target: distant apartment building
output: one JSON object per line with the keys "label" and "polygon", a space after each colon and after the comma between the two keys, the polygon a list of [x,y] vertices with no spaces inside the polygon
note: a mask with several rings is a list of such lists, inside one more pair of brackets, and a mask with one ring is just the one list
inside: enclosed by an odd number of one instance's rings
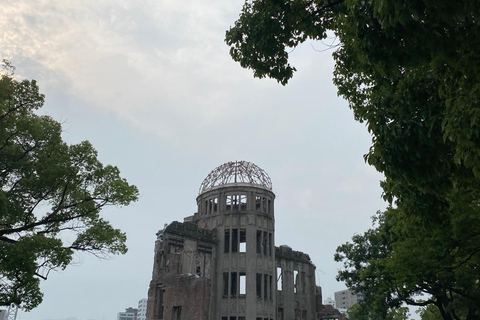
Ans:
{"label": "distant apartment building", "polygon": [[139,299],[138,305],[137,316],[137,320],[146,320],[147,304],[147,299],[145,298],[140,300]]}
{"label": "distant apartment building", "polygon": [[354,293],[353,291],[346,289],[348,290],[344,290],[335,292],[335,305],[338,310],[345,308],[346,310],[358,302],[363,301],[364,297],[363,294],[359,293]]}
{"label": "distant apartment building", "polygon": [[125,309],[125,312],[119,312],[117,315],[117,320],[137,320],[137,316],[138,310],[134,308],[130,307]]}
{"label": "distant apartment building", "polygon": [[323,301],[323,304],[326,305],[330,305],[334,307],[335,309],[335,300],[334,300],[330,297],[329,297]]}

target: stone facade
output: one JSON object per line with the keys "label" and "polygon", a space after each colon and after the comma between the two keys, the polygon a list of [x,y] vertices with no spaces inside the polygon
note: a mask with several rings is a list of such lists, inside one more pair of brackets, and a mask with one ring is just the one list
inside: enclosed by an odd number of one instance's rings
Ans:
{"label": "stone facade", "polygon": [[294,250],[287,246],[276,247],[277,279],[282,282],[277,284],[277,311],[278,313],[277,320],[297,319],[301,320],[316,319],[317,303],[318,297],[321,302],[321,290],[316,288],[315,279],[315,267],[312,263],[308,255]]}
{"label": "stone facade", "polygon": [[151,320],[170,319],[209,319],[210,300],[214,269],[214,258],[216,243],[215,233],[209,230],[199,228],[195,223],[189,222],[182,223],[174,222],[157,233],[157,240],[155,244],[155,253],[152,279],[148,293],[147,312],[147,319]]}
{"label": "stone facade", "polygon": [[148,294],[147,320],[315,320],[322,309],[321,289],[315,285],[315,268],[308,255],[285,246],[275,247],[274,195],[268,175],[253,164],[244,161],[227,163],[211,172],[203,182],[197,200],[198,211],[192,216],[185,218],[183,223],[173,222],[157,233],[153,271]]}

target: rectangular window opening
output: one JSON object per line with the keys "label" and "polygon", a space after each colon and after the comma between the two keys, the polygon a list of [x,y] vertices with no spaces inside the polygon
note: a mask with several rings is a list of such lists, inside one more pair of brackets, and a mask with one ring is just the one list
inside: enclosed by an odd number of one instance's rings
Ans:
{"label": "rectangular window opening", "polygon": [[213,212],[218,212],[218,198],[214,198],[213,201]]}
{"label": "rectangular window opening", "polygon": [[258,273],[256,275],[256,290],[257,298],[261,299],[262,297],[261,286],[262,288],[262,274]]}
{"label": "rectangular window opening", "polygon": [[261,211],[261,197],[257,196],[255,198],[255,207],[256,211]]}
{"label": "rectangular window opening", "polygon": [[272,250],[273,252],[272,247],[273,249],[272,233],[269,233],[269,242],[268,240],[269,246],[269,256],[272,256],[273,253]]}
{"label": "rectangular window opening", "polygon": [[234,298],[236,297],[238,293],[237,278],[237,272],[232,272],[231,275],[231,288],[230,293],[232,298]]}
{"label": "rectangular window opening", "polygon": [[225,229],[224,240],[224,253],[229,253],[230,251],[230,229]]}
{"label": "rectangular window opening", "polygon": [[201,270],[201,266],[199,263],[196,267],[196,275],[201,276],[201,272],[202,274]]}
{"label": "rectangular window opening", "polygon": [[159,302],[157,306],[157,312],[160,318],[163,318],[164,306],[164,292],[165,290],[160,287],[157,287],[156,290],[157,301]]}
{"label": "rectangular window opening", "polygon": [[245,195],[239,195],[238,198],[239,196],[239,201],[240,209],[241,211],[245,211],[247,208],[247,196]]}
{"label": "rectangular window opening", "polygon": [[209,199],[208,201],[208,205],[207,214],[211,214],[213,211],[213,199]]}
{"label": "rectangular window opening", "polygon": [[268,296],[269,300],[273,300],[273,295],[272,291],[273,283],[273,276],[269,276],[269,285],[268,289],[269,293],[268,292],[269,298]]}
{"label": "rectangular window opening", "polygon": [[296,270],[294,270],[294,293],[295,293],[299,292],[297,291],[298,281],[298,271]]}
{"label": "rectangular window opening", "polygon": [[239,279],[240,289],[240,295],[245,295],[246,293],[246,274],[244,273],[240,273]]}
{"label": "rectangular window opening", "polygon": [[268,254],[268,232],[264,231],[263,234],[263,244],[262,242],[263,250],[263,254],[266,255]]}
{"label": "rectangular window opening", "polygon": [[263,278],[264,278],[264,299],[267,300],[268,298],[268,276],[265,274]]}
{"label": "rectangular window opening", "polygon": [[240,229],[240,245],[239,252],[246,252],[246,230],[244,229]]}
{"label": "rectangular window opening", "polygon": [[224,272],[226,273],[223,273],[223,296],[224,298],[228,297],[228,283],[229,285],[228,273]]}
{"label": "rectangular window opening", "polygon": [[238,229],[232,229],[232,241],[231,252],[234,253],[238,252]]}
{"label": "rectangular window opening", "polygon": [[264,212],[267,212],[267,199],[263,197],[262,198],[262,210],[260,211]]}
{"label": "rectangular window opening", "polygon": [[231,195],[227,195],[226,198],[226,211],[232,211],[233,200],[233,196]]}
{"label": "rectangular window opening", "polygon": [[180,306],[174,306],[172,309],[172,319],[175,320],[181,320],[181,315],[182,307]]}
{"label": "rectangular window opening", "polygon": [[283,286],[282,269],[280,267],[277,267],[277,291],[281,291],[283,290]]}
{"label": "rectangular window opening", "polygon": [[232,209],[234,210],[238,210],[239,208],[239,196],[237,195],[233,195],[232,198]]}
{"label": "rectangular window opening", "polygon": [[256,235],[257,247],[257,254],[261,254],[262,252],[262,239],[261,241],[262,235],[262,231],[258,230],[257,231]]}
{"label": "rectangular window opening", "polygon": [[306,276],[305,272],[302,271],[300,274],[300,280],[301,288],[301,292],[305,294],[306,292]]}

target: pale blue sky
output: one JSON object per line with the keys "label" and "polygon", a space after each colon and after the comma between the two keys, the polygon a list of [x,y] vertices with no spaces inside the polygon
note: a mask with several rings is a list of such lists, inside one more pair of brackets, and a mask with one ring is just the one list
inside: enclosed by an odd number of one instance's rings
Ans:
{"label": "pale blue sky", "polygon": [[238,0],[77,1],[0,0],[0,57],[9,59],[17,68],[17,76],[37,80],[47,100],[43,112],[64,123],[64,139],[70,143],[88,140],[97,148],[101,161],[119,166],[124,177],[140,189],[140,201],[126,208],[104,210],[104,215],[116,226],[127,232],[129,253],[103,262],[84,254],[75,257],[76,264],[61,272],[51,273],[50,278],[42,283],[44,302],[31,313],[20,312],[18,319],[38,320],[74,317],[81,319],[115,320],[117,313],[146,297],[152,270],[155,234],[163,225],[192,214],[196,209],[195,199],[202,181],[212,169],[228,161],[243,160],[254,162],[270,175],[276,195],[276,245],[287,244],[294,249],[308,253],[317,267],[317,283],[322,286],[324,299],[346,286],[335,281],[336,270],[341,266],[332,260],[336,247],[370,226],[370,216],[386,206],[381,200],[380,175],[364,163],[363,157],[370,145],[370,137],[364,125],[355,122],[346,102],[337,96],[332,81],[333,62],[330,50],[320,43],[308,42],[291,53],[292,62],[299,70],[286,88],[269,79],[258,80],[231,60],[223,40],[225,31],[237,18],[243,2]]}

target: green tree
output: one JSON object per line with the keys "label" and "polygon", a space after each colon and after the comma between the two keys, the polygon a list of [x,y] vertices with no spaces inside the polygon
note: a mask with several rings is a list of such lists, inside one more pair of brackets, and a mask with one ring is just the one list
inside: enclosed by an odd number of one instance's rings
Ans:
{"label": "green tree", "polygon": [[420,317],[421,320],[441,320],[442,318],[439,312],[439,310],[432,305],[429,305],[429,306],[418,309],[416,312]]}
{"label": "green tree", "polygon": [[44,104],[44,96],[40,94],[36,81],[18,81],[13,78],[12,67],[7,64],[0,76],[0,279],[0,305],[16,304],[27,311],[41,303],[43,296],[39,288],[40,279],[46,279],[52,269],[64,269],[71,262],[74,251],[88,252],[100,257],[127,252],[126,235],[113,227],[99,215],[101,208],[110,205],[123,206],[137,200],[138,190],[119,175],[119,169],[111,165],[104,166],[97,158],[97,153],[90,143],[86,141],[73,145],[68,145],[61,139],[61,125],[48,116],[40,116],[34,113]]}
{"label": "green tree", "polygon": [[[335,259],[343,262],[343,270],[339,271],[337,279],[346,282],[347,286],[364,293],[366,303],[374,310],[384,310],[399,307],[404,303],[419,306],[435,306],[443,319],[478,319],[480,308],[478,304],[478,257],[474,257],[471,246],[462,238],[463,243],[458,242],[459,235],[451,235],[455,231],[450,222],[440,220],[426,228],[423,224],[423,218],[407,216],[401,209],[388,208],[386,212],[379,212],[374,218],[374,226],[364,233],[353,236],[352,241],[338,247]],[[430,298],[426,300],[415,299],[421,294]]]}
{"label": "green tree", "polygon": [[[323,39],[330,30],[339,40],[333,55],[335,61],[334,80],[339,94],[347,100],[357,120],[365,123],[372,136],[372,145],[364,159],[386,176],[381,184],[390,207],[377,217],[377,225],[364,234],[353,236],[353,242],[338,247],[336,259],[344,262],[345,268],[338,276],[356,291],[364,291],[369,304],[385,303],[390,307],[397,307],[403,303],[418,305],[436,305],[443,319],[478,319],[480,315],[480,180],[480,0],[459,1],[433,0],[408,1],[404,0],[257,0],[246,2],[239,19],[226,35],[232,57],[244,67],[253,69],[255,77],[271,77],[286,85],[296,69],[288,63],[288,51],[308,39]],[[417,294],[428,294],[428,301],[416,301]]]}
{"label": "green tree", "polygon": [[[421,320],[439,320],[443,319],[441,314],[438,308],[437,308],[433,305],[429,304],[428,306],[417,309],[416,312],[420,317]],[[466,317],[466,313],[464,311],[460,310],[459,311],[459,317],[463,319]]]}
{"label": "green tree", "polygon": [[358,302],[347,310],[347,318],[350,320],[409,320],[409,309],[406,307],[392,308],[390,309],[386,307],[379,309],[375,309],[368,306],[362,302]]}

